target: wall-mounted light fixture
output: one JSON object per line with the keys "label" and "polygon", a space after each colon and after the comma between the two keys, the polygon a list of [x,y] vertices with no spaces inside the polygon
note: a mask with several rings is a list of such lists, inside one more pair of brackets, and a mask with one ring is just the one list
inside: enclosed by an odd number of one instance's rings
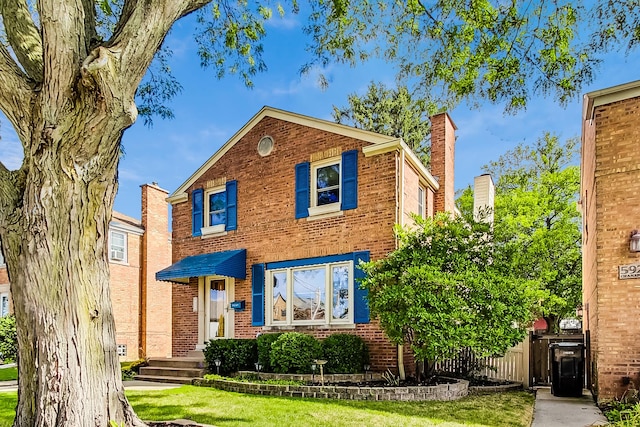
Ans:
{"label": "wall-mounted light fixture", "polygon": [[630,234],[630,238],[629,242],[630,248],[630,252],[640,252],[640,231],[636,230],[632,230]]}

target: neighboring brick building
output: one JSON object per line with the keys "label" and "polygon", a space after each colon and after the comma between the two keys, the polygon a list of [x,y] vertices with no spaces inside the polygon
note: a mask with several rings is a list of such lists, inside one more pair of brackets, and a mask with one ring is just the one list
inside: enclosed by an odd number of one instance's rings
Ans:
{"label": "neighboring brick building", "polygon": [[301,331],[322,338],[337,332],[357,334],[366,340],[371,351],[372,369],[380,370],[396,366],[397,348],[390,344],[375,321],[371,321],[363,292],[354,281],[363,274],[357,267],[359,260],[380,259],[396,248],[394,224],[409,224],[411,212],[429,216],[439,209],[453,210],[454,125],[446,113],[432,117],[432,171],[437,177],[432,176],[402,140],[301,115],[264,107],[167,199],[172,205],[173,265],[157,274],[156,278],[173,282],[173,356],[183,356],[193,349],[201,349],[209,339],[226,337],[249,338],[261,333],[280,331]]}
{"label": "neighboring brick building", "polygon": [[12,311],[10,295],[10,289],[8,275],[1,248],[0,249],[0,317],[6,316]]}
{"label": "neighboring brick building", "polygon": [[640,312],[640,253],[629,250],[632,230],[640,229],[640,81],[588,93],[584,98],[581,167],[581,203],[583,219],[583,328],[587,337],[587,383],[600,401],[620,396],[632,384],[636,389],[640,388],[640,323],[638,319]]}
{"label": "neighboring brick building", "polygon": [[[155,280],[155,272],[171,264],[171,245],[168,227],[168,206],[166,200],[167,192],[154,184],[141,185],[142,193],[142,221],[135,219],[114,211],[109,227],[109,240],[110,290],[116,326],[116,342],[121,360],[133,360],[143,357],[167,357],[171,355],[171,290]],[[6,269],[0,253],[0,296],[2,304],[9,300],[9,282]]]}

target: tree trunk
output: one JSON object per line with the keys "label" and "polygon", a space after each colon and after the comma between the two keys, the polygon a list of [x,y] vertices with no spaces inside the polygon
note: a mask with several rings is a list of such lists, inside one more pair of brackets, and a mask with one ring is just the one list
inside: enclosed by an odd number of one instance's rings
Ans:
{"label": "tree trunk", "polygon": [[122,131],[131,121],[115,119],[89,105],[81,105],[68,114],[49,132],[43,121],[35,126],[44,130],[33,134],[45,136],[32,145],[38,149],[24,155],[28,166],[21,205],[9,219],[2,240],[9,269],[12,295],[15,309],[19,347],[18,358],[19,380],[15,426],[108,426],[111,420],[127,426],[142,426],[125,397],[115,343],[115,325],[111,305],[107,254],[108,228],[117,187],[116,175]]}

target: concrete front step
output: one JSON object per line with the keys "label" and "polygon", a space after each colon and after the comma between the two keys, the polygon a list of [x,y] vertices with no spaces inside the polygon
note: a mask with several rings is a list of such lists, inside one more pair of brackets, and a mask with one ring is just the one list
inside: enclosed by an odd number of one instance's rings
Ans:
{"label": "concrete front step", "polygon": [[195,357],[176,357],[174,358],[150,358],[148,361],[148,366],[153,367],[185,368],[198,369],[205,369],[205,363],[204,359],[199,358]]}
{"label": "concrete front step", "polygon": [[151,376],[179,377],[203,377],[205,370],[200,368],[189,368],[167,367],[148,366],[146,367],[140,367],[140,375]]}
{"label": "concrete front step", "polygon": [[144,381],[164,383],[179,384],[192,384],[193,380],[200,379],[196,377],[185,377],[165,376],[143,375],[136,375],[134,380]]}

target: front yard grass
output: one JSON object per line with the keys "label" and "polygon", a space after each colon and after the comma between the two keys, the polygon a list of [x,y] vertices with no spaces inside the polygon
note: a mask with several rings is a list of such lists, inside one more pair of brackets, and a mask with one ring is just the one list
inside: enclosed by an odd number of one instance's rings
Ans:
{"label": "front yard grass", "polygon": [[4,381],[17,380],[18,376],[18,374],[17,367],[13,366],[12,367],[8,367],[0,369],[0,381]]}
{"label": "front yard grass", "polygon": [[[529,427],[533,412],[534,396],[526,392],[510,392],[468,397],[454,402],[375,402],[285,398],[248,395],[221,391],[206,387],[184,386],[176,389],[153,391],[126,391],[127,396],[139,416],[144,420],[164,421],[178,419],[188,419],[201,423],[219,426],[364,426],[439,426],[443,427],[466,426],[516,426]],[[17,401],[17,393],[0,393],[0,427],[11,426],[15,413],[14,409]]]}

